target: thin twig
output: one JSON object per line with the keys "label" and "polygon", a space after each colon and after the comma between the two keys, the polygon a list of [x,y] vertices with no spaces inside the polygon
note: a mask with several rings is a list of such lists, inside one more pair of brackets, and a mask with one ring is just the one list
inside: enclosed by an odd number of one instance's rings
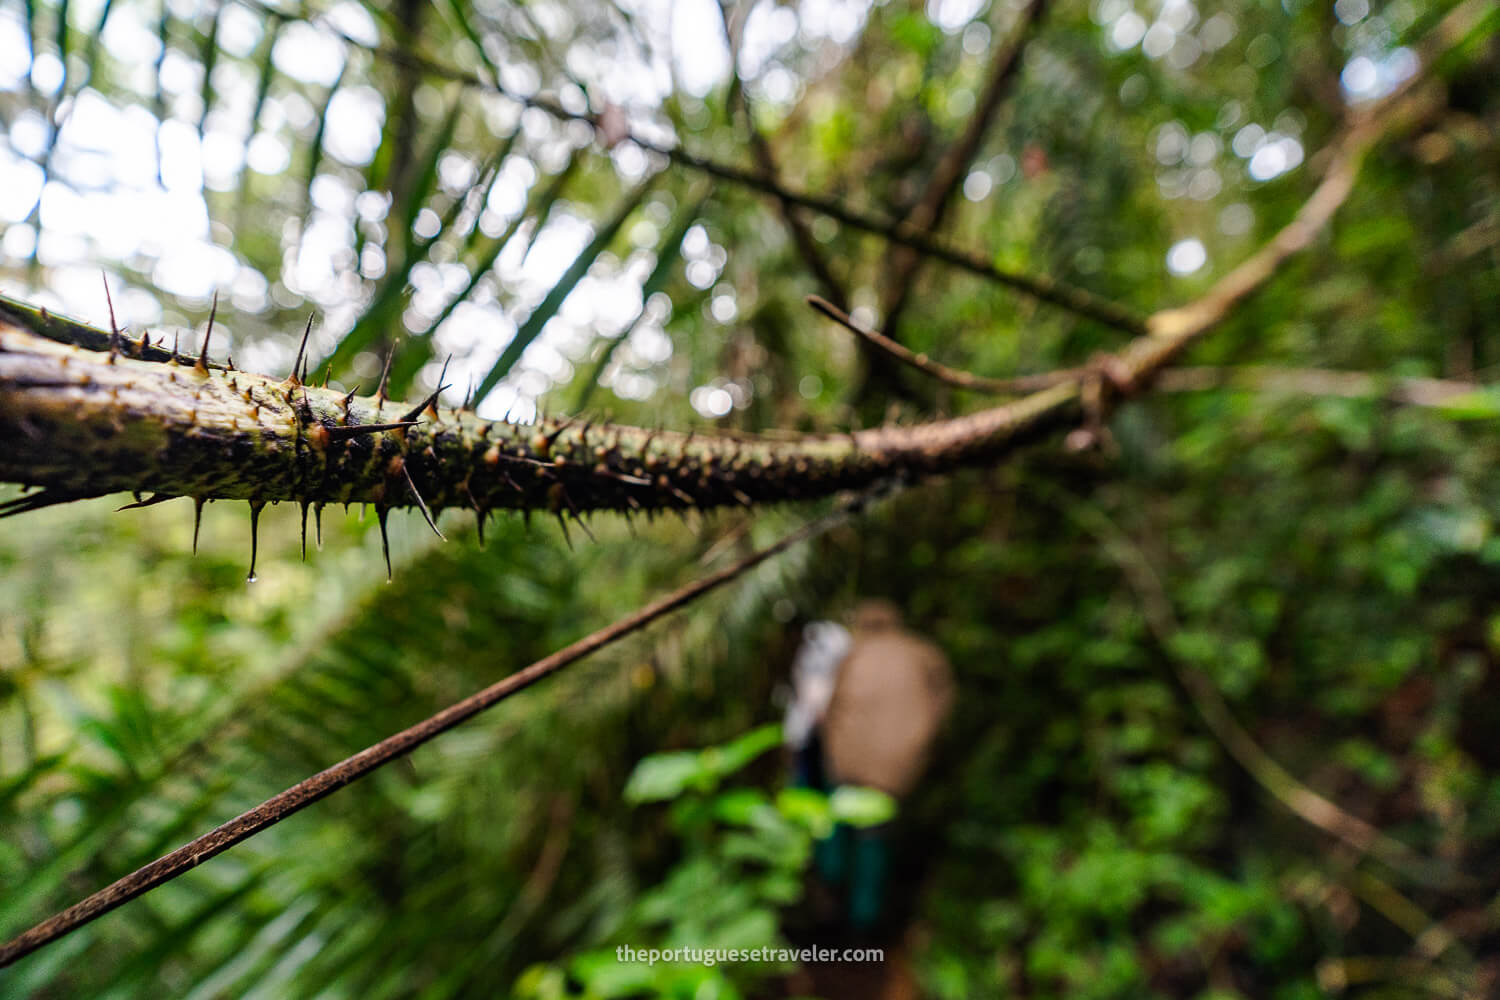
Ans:
{"label": "thin twig", "polygon": [[[1178,393],[1206,391],[1224,388],[1351,399],[1371,398],[1420,407],[1443,407],[1487,388],[1486,384],[1469,381],[1351,371],[1254,365],[1238,366],[1196,366],[1168,368],[1152,382],[1153,390]],[[996,395],[1017,395],[1038,391],[1086,377],[1088,368],[1068,368],[1030,375],[1001,378],[986,377],[946,366],[854,321],[847,313],[818,296],[807,296],[807,304],[885,353],[938,381],[960,389]]]}
{"label": "thin twig", "polygon": [[182,847],[150,863],[40,923],[0,947],[1,968],[87,924],[123,904],[167,882],[396,759],[546,677],[682,607],[798,543],[820,535],[844,519],[857,504],[847,502],[828,515],[808,523],[731,566],[705,576],[390,737],[293,786]]}
{"label": "thin twig", "polygon": [[857,323],[841,308],[818,296],[807,296],[806,301],[811,308],[838,323],[870,345],[894,359],[908,365],[941,382],[958,388],[994,394],[1011,394],[1049,387],[1078,378],[1079,372],[1071,369],[1059,372],[1051,372],[1035,378],[1046,380],[1017,389],[1018,379],[994,379],[951,368],[913,351],[882,333],[864,327]]}

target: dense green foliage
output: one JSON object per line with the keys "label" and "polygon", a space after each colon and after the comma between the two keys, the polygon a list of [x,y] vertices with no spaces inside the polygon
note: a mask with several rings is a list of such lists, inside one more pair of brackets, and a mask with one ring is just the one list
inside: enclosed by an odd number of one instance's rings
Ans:
{"label": "dense green foliage", "polygon": [[[804,988],[792,969],[749,966],[634,970],[611,963],[616,944],[752,947],[806,931],[809,850],[833,806],[787,793],[764,733],[800,620],[842,614],[861,596],[889,596],[951,656],[962,695],[927,782],[900,810],[899,879],[887,943],[931,997],[1480,997],[1500,981],[1500,753],[1500,445],[1491,389],[1449,407],[1222,389],[1142,396],[1113,415],[1107,447],[1077,455],[1054,446],[883,500],[856,520],[0,974],[4,996],[760,996]],[[773,199],[620,145],[396,57],[403,53],[598,110],[615,101],[700,155],[751,165],[749,124],[725,74],[700,89],[684,63],[658,103],[623,90],[666,75],[663,19],[645,5],[405,3],[280,6],[121,2],[6,6],[0,26],[36,56],[0,93],[14,191],[45,175],[39,201],[5,195],[0,291],[103,323],[101,265],[126,323],[169,331],[202,324],[215,285],[228,346],[243,367],[285,371],[308,309],[320,311],[316,348],[342,386],[372,385],[388,348],[396,394],[430,392],[450,351],[457,385],[498,383],[480,413],[604,410],[629,423],[822,430],[976,407],[980,399],[877,367],[800,302],[821,287]],[[245,585],[245,514],[209,506],[196,558],[186,502],[117,514],[103,500],[0,522],[0,936],[6,937],[280,789],[565,643],[810,512],[793,508],[648,523],[595,518],[596,540],[503,520],[479,549],[467,515],[447,514],[443,545],[416,518],[391,525],[397,578],[387,586],[374,520],[326,513],[322,550],[298,561],[296,511],[266,511],[257,584]],[[1143,312],[1191,299],[1288,221],[1310,190],[1345,97],[1401,67],[1440,9],[1404,2],[1189,4],[1060,2],[1030,30],[1023,63],[940,231],[1011,269],[1071,282]],[[1305,366],[1486,382],[1500,359],[1500,54],[1482,37],[1441,70],[1447,103],[1427,122],[1378,146],[1330,232],[1192,352],[1195,364]],[[1013,5],[758,3],[743,89],[786,183],[888,217],[917,202],[1019,17]],[[929,261],[893,333],[915,350],[986,375],[1044,371],[1122,344],[1123,334]],[[1408,846],[1422,863],[1395,866],[1350,848],[1287,809],[1297,789],[1251,778],[1190,694],[1190,677],[1207,677],[1256,745],[1299,781]],[[881,322],[892,257],[880,239],[808,214],[815,249],[851,302]],[[99,163],[126,132],[95,135],[104,105],[157,138],[158,177],[115,176]],[[378,51],[329,42],[331,25],[379,40]],[[145,190],[164,215],[147,220],[121,207]],[[641,45],[664,61],[620,79]]]}

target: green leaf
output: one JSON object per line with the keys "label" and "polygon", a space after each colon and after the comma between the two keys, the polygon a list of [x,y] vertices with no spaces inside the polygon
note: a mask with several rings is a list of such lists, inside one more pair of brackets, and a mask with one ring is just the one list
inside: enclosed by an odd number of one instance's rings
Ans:
{"label": "green leaf", "polygon": [[[432,247],[452,225],[463,207],[463,198],[457,198],[449,205],[440,221],[437,232],[429,237],[420,238],[402,253],[399,265],[386,273],[374,298],[330,356],[311,367],[315,370],[331,363],[336,370],[342,370],[355,355],[400,326],[401,314],[405,306],[410,275],[416,264],[429,258]],[[420,350],[428,352],[415,361],[410,360],[391,368],[389,390],[391,395],[400,398],[412,376],[431,351],[425,340]],[[430,181],[429,175],[435,176],[437,162],[451,139],[450,133],[433,144],[422,177]],[[444,131],[454,128],[463,104],[461,91],[445,122]],[[412,234],[411,224],[420,208],[415,196],[408,206],[408,221],[404,230],[408,237]],[[414,190],[421,190],[425,184],[419,183]]]}
{"label": "green leaf", "polygon": [[170,5],[162,2],[157,27],[158,42],[160,46],[155,67],[154,110],[158,121],[165,121],[168,116],[168,108],[162,74],[163,65],[170,50],[172,17]]}
{"label": "green leaf", "polygon": [[756,813],[769,807],[769,800],[764,793],[757,789],[749,788],[738,788],[723,793],[714,800],[714,816],[723,822],[739,825],[751,825]]}
{"label": "green leaf", "polygon": [[1491,420],[1500,417],[1500,389],[1484,388],[1444,400],[1438,408],[1438,412],[1449,420],[1458,421]]}
{"label": "green leaf", "polygon": [[627,802],[638,803],[674,799],[690,787],[701,786],[711,775],[703,766],[699,753],[692,751],[680,751],[655,755],[645,758],[638,763],[628,780],[623,794]]}
{"label": "green leaf", "polygon": [[349,67],[349,60],[345,60],[335,80],[329,88],[318,111],[318,123],[313,137],[309,145],[307,169],[305,175],[303,206],[304,219],[310,216],[312,203],[312,186],[317,178],[322,159],[328,116],[332,101],[341,86]]}
{"label": "green leaf", "polygon": [[500,76],[499,67],[494,63],[484,45],[483,40],[473,25],[468,15],[470,4],[462,0],[447,0],[444,9],[463,34],[472,44],[476,53],[489,72],[491,80],[498,81]]}
{"label": "green leaf", "polygon": [[8,808],[13,801],[43,779],[59,769],[66,759],[66,755],[58,753],[39,757],[30,763],[26,769],[0,783],[0,808]]}
{"label": "green leaf", "polygon": [[707,748],[702,752],[705,759],[705,767],[710,769],[719,778],[735,773],[769,750],[781,745],[782,733],[780,724],[767,724],[749,732],[720,747]]}
{"label": "green leaf", "polygon": [[805,830],[816,839],[824,839],[832,833],[836,823],[828,796],[810,788],[786,788],[777,793],[776,807],[787,821]]}
{"label": "green leaf", "polygon": [[779,922],[774,911],[763,908],[755,908],[740,913],[724,924],[714,929],[704,946],[728,949],[744,949],[775,946],[779,941]]}
{"label": "green leaf", "polygon": [[646,304],[652,296],[663,289],[681,261],[682,245],[687,233],[698,219],[710,193],[706,190],[680,211],[674,224],[658,248],[656,262],[643,285],[641,294],[642,306],[614,339],[609,341],[590,374],[582,380],[574,405],[575,412],[585,408],[615,352],[645,316]]}
{"label": "green leaf", "polygon": [[249,192],[250,179],[254,172],[248,164],[248,145],[255,137],[259,128],[259,124],[276,72],[272,57],[279,34],[284,24],[282,19],[272,19],[261,45],[260,58],[255,97],[249,118],[249,129],[246,137],[245,164],[240,171],[240,181],[236,197],[236,216],[239,228],[246,229],[246,216],[250,205]]}
{"label": "green leaf", "polygon": [[555,966],[539,964],[527,968],[515,981],[512,987],[513,996],[527,1000],[561,1000],[569,995],[565,973]]}
{"label": "green leaf", "polygon": [[896,814],[896,802],[891,796],[877,789],[855,786],[840,786],[830,795],[829,806],[834,820],[858,827],[874,827],[890,821]]}
{"label": "green leaf", "polygon": [[574,149],[562,169],[554,176],[552,181],[543,192],[532,213],[535,221],[528,235],[526,247],[521,260],[523,265],[528,258],[539,236],[546,226],[568,183],[583,164],[584,159],[579,150]]}
{"label": "green leaf", "polygon": [[902,12],[891,19],[890,30],[892,41],[901,46],[925,58],[942,42],[942,31],[938,26],[922,14],[910,12]]}
{"label": "green leaf", "polygon": [[571,971],[584,985],[587,992],[592,997],[607,998],[628,997],[652,990],[658,978],[657,967],[641,962],[621,962],[615,952],[602,950],[578,955],[571,964]]}
{"label": "green leaf", "polygon": [[[519,217],[501,238],[493,242],[489,250],[471,269],[465,286],[421,331],[416,331],[399,352],[390,372],[390,384],[394,394],[403,394],[421,367],[432,357],[433,347],[431,336],[462,302],[468,300],[477,284],[492,267],[503,247],[520,223]],[[485,200],[501,176],[501,168],[520,135],[519,129],[508,137],[497,152],[481,169],[476,181],[476,187],[484,187]],[[453,201],[444,215],[438,234],[422,244],[423,251],[454,226],[473,188]],[[481,228],[476,224],[465,237],[463,254],[467,256],[483,236]]]}
{"label": "green leaf", "polygon": [[[67,78],[71,51],[70,46],[70,35],[68,23],[69,5],[69,0],[59,0],[56,15],[57,19],[55,40],[58,50],[58,57],[62,65],[62,82],[58,90],[58,99],[67,95]],[[56,130],[52,133],[55,141]]]}
{"label": "green leaf", "polygon": [[[453,139],[467,103],[465,90],[457,88],[448,111],[438,132],[431,143],[427,156],[423,158],[421,170],[406,195],[405,225],[401,231],[402,245],[410,245],[415,236],[413,227],[417,218],[436,186],[439,165],[443,157],[453,146]],[[422,238],[429,244],[433,238]]]}
{"label": "green leaf", "polygon": [[483,399],[514,366],[526,349],[540,334],[546,323],[553,317],[579,281],[613,240],[626,221],[641,203],[659,175],[652,174],[628,194],[614,216],[599,229],[592,240],[570,265],[558,282],[527,318],[476,391],[476,400]]}
{"label": "green leaf", "polygon": [[[105,0],[94,28],[85,41],[84,60],[86,71],[84,80],[80,82],[80,89],[90,83],[97,73],[101,39],[114,7],[114,0]],[[32,5],[28,3],[28,9]]]}
{"label": "green leaf", "polygon": [[[214,102],[215,94],[212,80],[219,52],[217,41],[219,28],[224,7],[222,3],[215,7],[208,32],[204,36],[199,52],[199,57],[202,70],[202,80],[200,92],[201,108],[197,126],[200,138],[202,138],[206,120]],[[108,15],[108,2],[100,22]],[[319,132],[321,138],[322,124],[320,120]]]}

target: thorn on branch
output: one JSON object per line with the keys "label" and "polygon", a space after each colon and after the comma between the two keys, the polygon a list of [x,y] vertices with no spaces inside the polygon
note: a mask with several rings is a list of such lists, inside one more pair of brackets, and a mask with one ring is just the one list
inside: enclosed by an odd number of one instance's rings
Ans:
{"label": "thorn on branch", "polygon": [[208,349],[216,317],[217,303],[217,290],[213,296],[210,314],[199,355],[194,367],[199,374],[207,376],[208,372]]}
{"label": "thorn on branch", "polygon": [[402,416],[401,423],[413,425],[417,423],[417,419],[427,408],[433,404],[446,386],[441,386],[425,399]]}
{"label": "thorn on branch", "polygon": [[342,441],[362,436],[388,431],[399,430],[417,426],[419,422],[414,420],[405,420],[397,422],[357,425],[343,425],[325,426],[329,442]]}
{"label": "thorn on branch", "polygon": [[116,508],[116,512],[134,509],[138,509],[152,506],[176,498],[176,494],[169,494],[157,493],[148,499],[138,499],[134,502],[126,504]]}
{"label": "thorn on branch", "polygon": [[109,353],[111,362],[121,351],[121,336],[117,323],[108,281],[107,273],[101,272],[110,321],[111,332]]}
{"label": "thorn on branch", "polygon": [[393,343],[386,355],[376,393],[377,413],[381,404],[388,399],[387,392],[388,379],[395,351],[395,346]]}
{"label": "thorn on branch", "polygon": [[[304,358],[315,314],[310,314],[290,373],[286,381],[290,383],[299,384],[305,381]],[[299,369],[303,370],[299,376]]]}
{"label": "thorn on branch", "polygon": [[[445,362],[438,381],[438,386],[429,396],[403,416],[402,421],[413,422],[429,407],[433,406],[443,391],[450,387],[444,381],[451,358],[451,354]],[[384,376],[382,376],[382,387],[384,382]]]}
{"label": "thorn on branch", "polygon": [[78,493],[53,489],[45,489],[0,503],[0,519],[34,511],[50,506],[88,499],[102,494],[88,493]]}
{"label": "thorn on branch", "polygon": [[428,525],[440,540],[446,541],[445,537],[439,529],[433,516],[416,485],[412,477],[407,463],[403,462],[401,466],[401,470],[411,494],[415,501],[418,508]]}
{"label": "thorn on branch", "polygon": [[561,511],[555,511],[554,513],[561,529],[566,544],[570,552],[573,551],[573,545],[566,521]]}

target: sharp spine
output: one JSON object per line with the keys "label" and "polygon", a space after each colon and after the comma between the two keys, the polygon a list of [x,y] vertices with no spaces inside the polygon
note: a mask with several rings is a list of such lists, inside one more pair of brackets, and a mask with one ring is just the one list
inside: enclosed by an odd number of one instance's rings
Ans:
{"label": "sharp spine", "polygon": [[417,426],[418,421],[399,421],[401,422],[359,425],[338,425],[326,427],[330,441],[346,440],[359,436]]}
{"label": "sharp spine", "polygon": [[303,369],[303,374],[299,376],[299,369],[303,366],[306,349],[315,315],[310,313],[299,347],[298,351],[293,363],[291,372],[287,381],[300,383],[304,381],[305,369]]}
{"label": "sharp spine", "polygon": [[416,486],[407,465],[402,463],[402,472],[410,491],[416,502],[418,508],[429,526],[440,540],[447,540],[439,529],[432,514]]}
{"label": "sharp spine", "polygon": [[258,579],[255,571],[258,553],[258,528],[260,513],[265,505],[265,501],[250,501],[252,548],[249,572],[246,579],[246,583],[254,583]]}
{"label": "sharp spine", "polygon": [[107,274],[101,271],[110,321],[111,332],[110,341],[110,356],[112,361],[120,351],[121,338],[119,329],[117,325],[116,318],[109,286]]}
{"label": "sharp spine", "polygon": [[208,349],[216,317],[217,303],[217,290],[213,296],[210,314],[198,359],[195,363],[195,370],[204,375],[208,374]]}
{"label": "sharp spine", "polygon": [[377,512],[381,536],[382,549],[387,569],[387,583],[391,582],[393,578],[387,527],[388,513],[388,508],[383,505],[378,505]]}
{"label": "sharp spine", "polygon": [[134,502],[116,508],[116,512],[147,507],[155,505],[175,498],[175,495],[169,494],[156,493],[147,499],[138,499]]}

